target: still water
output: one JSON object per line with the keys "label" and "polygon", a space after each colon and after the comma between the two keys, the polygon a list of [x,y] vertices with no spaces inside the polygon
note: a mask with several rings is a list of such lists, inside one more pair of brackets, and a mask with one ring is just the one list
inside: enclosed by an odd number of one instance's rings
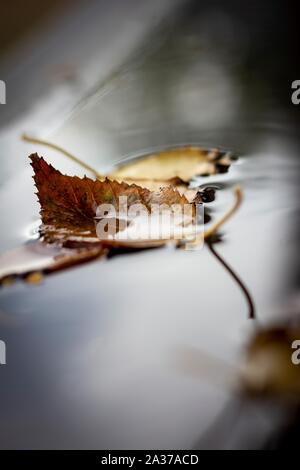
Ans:
{"label": "still water", "polygon": [[[256,306],[257,322],[248,321],[246,302],[237,286],[205,246],[197,253],[164,248],[100,260],[50,276],[38,287],[19,283],[0,292],[1,339],[7,341],[7,367],[1,369],[1,441],[3,447],[106,448],[190,448],[197,444],[218,418],[222,420],[224,410],[234,409],[232,429],[237,427],[246,440],[241,443],[227,439],[227,427],[208,444],[222,447],[261,446],[279,422],[277,412],[267,404],[250,403],[247,417],[238,411],[242,402],[226,372],[228,366],[236,378],[236,368],[243,360],[245,344],[254,330],[278,315],[292,293],[291,282],[297,249],[295,220],[299,209],[297,190],[299,170],[297,135],[286,107],[276,102],[262,80],[259,87],[249,82],[246,56],[250,41],[241,19],[233,19],[219,11],[217,19],[208,9],[205,16],[193,16],[189,11],[170,19],[115,73],[80,102],[63,124],[46,137],[66,148],[102,171],[107,171],[126,158],[171,145],[193,144],[228,149],[239,157],[226,174],[200,178],[198,184],[218,187],[215,201],[207,205],[214,221],[232,204],[234,185],[240,184],[244,191],[244,203],[238,213],[222,228],[223,240],[217,248],[248,286]],[[1,251],[16,247],[30,239],[38,220],[38,205],[35,199],[30,167],[28,165],[1,188]],[[83,175],[83,170],[49,150],[28,146],[26,152],[37,151],[57,168],[68,174]]]}

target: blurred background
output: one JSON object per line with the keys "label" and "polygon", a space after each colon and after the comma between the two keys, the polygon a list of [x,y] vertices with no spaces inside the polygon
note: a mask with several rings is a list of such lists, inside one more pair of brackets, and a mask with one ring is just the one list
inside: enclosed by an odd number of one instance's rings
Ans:
{"label": "blurred background", "polygon": [[[214,219],[231,203],[233,185],[242,184],[246,201],[239,215],[229,224],[221,251],[248,284],[257,305],[258,325],[249,324],[241,295],[206,250],[194,257],[165,250],[161,253],[145,253],[81,267],[52,277],[39,287],[19,285],[0,291],[0,338],[7,342],[9,362],[0,372],[0,446],[4,448],[245,448],[261,448],[281,444],[277,437],[290,421],[289,409],[268,400],[249,400],[216,378],[220,373],[207,374],[206,356],[226,361],[235,371],[243,357],[245,345],[256,328],[283,316],[297,297],[299,273],[299,130],[300,108],[291,103],[291,83],[299,78],[299,3],[271,0],[249,2],[206,0],[115,0],[61,1],[44,2],[15,0],[1,5],[0,28],[0,79],[6,83],[6,105],[0,105],[0,179],[1,253],[29,241],[38,222],[38,213],[27,155],[37,151],[64,173],[83,175],[83,170],[51,151],[20,141],[23,132],[58,143],[103,172],[125,159],[168,146],[191,144],[228,149],[240,158],[228,174],[199,179],[199,185],[216,185],[220,190],[210,209]],[[187,349],[200,364],[193,373],[183,370],[178,359]]]}

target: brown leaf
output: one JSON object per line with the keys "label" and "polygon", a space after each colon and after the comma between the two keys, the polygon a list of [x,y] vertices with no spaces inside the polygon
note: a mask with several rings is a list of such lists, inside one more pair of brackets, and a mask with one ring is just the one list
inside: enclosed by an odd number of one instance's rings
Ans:
{"label": "brown leaf", "polygon": [[[34,180],[38,191],[37,195],[41,206],[41,216],[43,224],[41,228],[41,233],[46,241],[50,243],[55,242],[65,245],[69,245],[73,243],[101,243],[96,233],[96,224],[97,208],[102,204],[110,204],[116,209],[118,218],[120,196],[127,196],[127,207],[137,204],[141,204],[151,213],[151,204],[166,204],[170,206],[175,204],[181,206],[188,204],[188,200],[171,186],[166,186],[157,191],[153,192],[148,189],[140,187],[135,184],[120,183],[107,178],[103,181],[95,180],[86,177],[82,178],[63,175],[34,153],[30,158],[34,173]],[[119,220],[119,230],[125,230],[128,225]],[[119,240],[111,244],[121,244]]]}
{"label": "brown leaf", "polygon": [[[43,279],[43,275],[103,256],[116,254],[128,250],[142,249],[161,246],[171,239],[181,246],[192,241],[193,246],[202,243],[203,239],[209,237],[239,206],[241,198],[241,191],[237,187],[235,204],[218,222],[202,235],[193,229],[197,226],[195,214],[197,204],[201,204],[204,199],[210,200],[213,196],[210,190],[197,193],[197,202],[190,204],[185,196],[181,194],[172,186],[165,186],[157,191],[151,191],[136,185],[113,181],[107,178],[103,181],[67,176],[63,175],[35,153],[31,157],[31,164],[34,170],[34,180],[38,191],[37,195],[41,206],[42,225],[40,230],[44,243],[40,241],[22,246],[1,256],[0,282],[2,286],[11,285],[15,279],[20,277],[31,283],[39,283]],[[97,211],[100,205],[109,203],[115,210],[115,220],[117,224],[117,235],[122,231],[130,233],[132,226],[132,219],[122,220],[123,212],[119,213],[119,204],[121,196],[127,196],[126,204],[130,208],[136,204],[142,204],[150,216],[152,223],[158,213],[153,213],[152,203],[158,205],[161,211],[170,210],[174,216],[171,223],[181,230],[182,238],[156,238],[152,235],[131,240],[130,238],[120,239],[116,236],[112,239],[101,239],[96,231],[96,222],[99,215]],[[192,209],[188,217],[182,217],[180,207],[187,206]],[[136,216],[134,220],[143,224],[143,217]],[[178,183],[178,179],[172,181],[174,185]]]}

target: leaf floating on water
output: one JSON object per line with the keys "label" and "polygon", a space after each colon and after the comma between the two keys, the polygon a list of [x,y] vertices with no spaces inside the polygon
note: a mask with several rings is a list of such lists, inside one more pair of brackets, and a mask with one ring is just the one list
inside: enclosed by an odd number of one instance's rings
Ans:
{"label": "leaf floating on water", "polygon": [[[62,154],[90,172],[99,180],[102,181],[106,178],[122,183],[135,184],[143,188],[146,188],[153,192],[157,192],[162,188],[168,186],[174,187],[181,195],[185,195],[189,202],[197,202],[202,195],[203,190],[198,187],[190,188],[189,185],[192,179],[198,176],[207,176],[227,172],[232,163],[235,159],[230,152],[224,152],[217,149],[210,150],[194,146],[189,146],[179,147],[162,151],[151,155],[145,155],[121,164],[110,174],[104,175],[73,154],[58,145],[23,134],[22,138],[24,141],[45,146]],[[210,199],[212,200],[214,191],[211,187],[211,194]]]}
{"label": "leaf floating on water", "polygon": [[[37,194],[41,208],[42,225],[40,229],[40,233],[46,243],[54,243],[69,249],[93,249],[102,251],[127,247],[141,249],[161,246],[171,241],[182,246],[187,242],[192,249],[203,243],[203,239],[210,239],[219,230],[220,226],[232,216],[239,207],[242,199],[242,193],[240,188],[236,188],[234,204],[224,216],[204,232],[197,232],[197,222],[195,214],[195,204],[191,203],[172,186],[166,186],[157,191],[153,192],[148,189],[140,187],[135,184],[120,183],[106,179],[102,181],[63,175],[34,153],[30,158],[34,173],[34,178],[37,189]],[[150,217],[151,227],[157,222],[157,215],[152,212],[152,204],[159,207],[159,211],[167,206],[167,211],[172,212],[173,217],[167,221],[173,224],[171,232],[165,238],[160,235],[163,227],[159,226],[159,237],[146,233],[144,228],[148,229],[148,225],[144,223],[144,217],[135,214],[133,219],[123,220],[120,211],[120,198],[126,197],[126,210],[140,204],[146,210]],[[99,216],[98,208],[104,204],[115,209],[114,220],[119,223],[116,232],[112,237],[100,237],[96,227],[96,221]],[[103,215],[100,222],[114,219]],[[71,263],[77,262],[79,255],[77,252]],[[191,210],[186,214],[180,210],[187,207]],[[199,193],[197,204],[201,203],[202,194]],[[81,255],[85,258],[89,256],[88,252]]]}
{"label": "leaf floating on water", "polygon": [[49,245],[39,241],[31,243],[21,246],[15,249],[0,255],[0,261],[1,265],[0,272],[0,285],[3,287],[10,287],[19,278],[23,279],[30,284],[39,284],[43,279],[43,275],[58,271],[107,255],[107,249],[103,246],[88,246],[84,248],[69,249],[53,245]]}
{"label": "leaf floating on water", "polygon": [[159,152],[155,154],[145,156],[121,165],[110,176],[118,180],[127,181],[139,180],[140,185],[155,182],[159,183],[166,182],[178,186],[189,183],[194,177],[212,175],[219,173],[227,172],[232,162],[232,157],[228,153],[217,150],[208,150],[193,146],[180,147]]}
{"label": "leaf floating on water", "polygon": [[[42,273],[48,273],[109,254],[116,249],[141,249],[162,246],[172,238],[157,239],[152,236],[133,240],[125,236],[125,241],[117,238],[99,238],[95,222],[99,216],[98,206],[109,203],[115,210],[114,219],[118,223],[117,232],[130,232],[132,220],[123,220],[120,213],[120,197],[126,197],[127,209],[137,204],[142,204],[152,218],[152,204],[166,206],[176,218],[175,228],[182,228],[180,242],[176,241],[176,246],[184,246],[184,242],[195,246],[205,239],[210,243],[218,230],[239,208],[242,198],[242,190],[236,187],[234,204],[223,217],[202,234],[195,233],[194,228],[197,214],[195,206],[214,199],[214,189],[193,190],[187,189],[189,182],[194,176],[212,174],[227,171],[231,163],[230,156],[219,151],[209,151],[194,147],[187,147],[170,150],[153,155],[121,167],[113,174],[105,178],[87,164],[63,149],[50,143],[31,138],[25,135],[24,140],[54,148],[92,172],[98,179],[82,178],[63,175],[36,154],[31,155],[31,163],[34,170],[34,177],[41,209],[42,226],[39,234],[43,236],[43,242],[37,242],[33,248],[48,250],[50,244],[61,251],[55,255],[47,253],[46,259],[38,260],[30,260],[29,264],[21,267],[13,264],[8,252],[8,262],[0,274],[2,285],[17,277],[27,278],[31,282],[40,282]],[[187,217],[178,218],[178,206],[188,206],[192,209]],[[146,184],[136,185],[137,180],[153,186],[151,191]],[[123,181],[121,177],[122,173],[131,184]],[[193,235],[191,244],[190,231],[191,227]],[[102,214],[102,220],[108,216]],[[142,222],[136,216],[135,221]],[[26,246],[18,249],[26,250]]]}
{"label": "leaf floating on water", "polygon": [[[162,187],[159,191],[153,192],[145,188],[140,187],[135,184],[120,183],[107,178],[103,181],[64,175],[50,165],[46,163],[44,159],[35,154],[30,156],[34,173],[34,180],[39,193],[37,193],[41,208],[40,212],[43,224],[40,231],[46,242],[51,243],[55,242],[67,246],[77,243],[100,244],[104,241],[106,246],[110,244],[137,245],[139,243],[143,245],[155,245],[165,243],[166,239],[159,240],[153,236],[141,235],[137,243],[136,237],[131,232],[142,227],[144,220],[137,214],[133,221],[129,219],[123,221],[120,212],[121,196],[126,202],[125,210],[140,205],[154,219],[152,207],[166,208],[176,216],[175,221],[178,225],[189,222],[189,226],[192,230],[195,224],[193,217],[195,213],[195,206],[189,203],[185,196],[180,194],[176,189],[171,186]],[[109,205],[115,209],[114,217],[106,215],[106,221],[115,218],[118,223],[117,235],[110,240],[107,238],[101,239],[96,231],[96,220],[98,216],[98,208],[103,205]],[[190,218],[177,209],[190,207]],[[123,236],[121,241],[118,233],[125,230],[129,237]],[[132,222],[136,224],[132,230]]]}
{"label": "leaf floating on water", "polygon": [[103,175],[79,158],[63,148],[50,142],[32,137],[26,134],[22,134],[22,139],[27,142],[42,145],[57,151],[92,173],[97,179],[102,180],[106,177],[121,182],[133,182],[142,187],[146,187],[153,191],[167,184],[179,188],[183,191],[194,177],[201,176],[207,176],[227,172],[232,163],[236,158],[229,152],[225,152],[218,149],[207,149],[196,146],[186,146],[178,147],[161,151],[154,154],[148,154],[121,164],[112,172],[107,175]]}
{"label": "leaf floating on water", "polygon": [[161,151],[155,154],[142,156],[127,163],[122,163],[108,176],[118,181],[123,181],[129,184],[134,182],[142,187],[148,188],[152,191],[156,191],[160,188],[170,185],[174,186],[179,192],[187,198],[189,202],[198,202],[200,198],[202,202],[207,202],[213,200],[215,190],[211,187],[209,198],[205,201],[206,191],[197,187],[190,187],[190,182],[195,178],[201,176],[208,176],[227,172],[233,160],[233,158],[230,153],[221,151],[217,149],[211,150],[193,146],[185,146]]}

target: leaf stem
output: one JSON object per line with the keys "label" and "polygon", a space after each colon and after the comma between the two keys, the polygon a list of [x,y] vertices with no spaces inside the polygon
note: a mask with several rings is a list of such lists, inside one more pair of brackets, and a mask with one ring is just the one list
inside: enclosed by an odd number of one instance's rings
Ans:
{"label": "leaf stem", "polygon": [[242,202],[243,196],[241,187],[237,186],[234,191],[235,195],[235,199],[234,203],[230,209],[210,228],[204,233],[204,238],[211,252],[215,257],[222,265],[239,286],[245,296],[249,311],[248,315],[249,319],[255,319],[255,308],[253,300],[251,295],[244,283],[240,278],[220,255],[215,251],[213,240],[213,236],[216,235],[221,226],[235,213],[239,208]]}
{"label": "leaf stem", "polygon": [[40,139],[35,138],[24,133],[21,137],[23,141],[31,143],[45,146],[63,154],[70,159],[90,172],[98,179],[102,180],[104,176],[98,172],[92,167],[77,157],[72,154],[61,147],[57,145],[47,141]]}
{"label": "leaf stem", "polygon": [[255,308],[253,300],[251,295],[249,291],[243,282],[239,277],[227,263],[216,251],[211,241],[210,240],[207,244],[211,252],[222,265],[235,281],[239,286],[243,293],[246,299],[248,305],[249,311],[248,318],[252,320],[256,318],[255,312]]}
{"label": "leaf stem", "polygon": [[208,229],[204,232],[204,239],[207,241],[213,237],[218,231],[222,225],[226,222],[236,213],[240,206],[242,202],[243,196],[242,190],[240,186],[236,186],[234,189],[235,200],[234,203],[230,209],[217,221]]}

